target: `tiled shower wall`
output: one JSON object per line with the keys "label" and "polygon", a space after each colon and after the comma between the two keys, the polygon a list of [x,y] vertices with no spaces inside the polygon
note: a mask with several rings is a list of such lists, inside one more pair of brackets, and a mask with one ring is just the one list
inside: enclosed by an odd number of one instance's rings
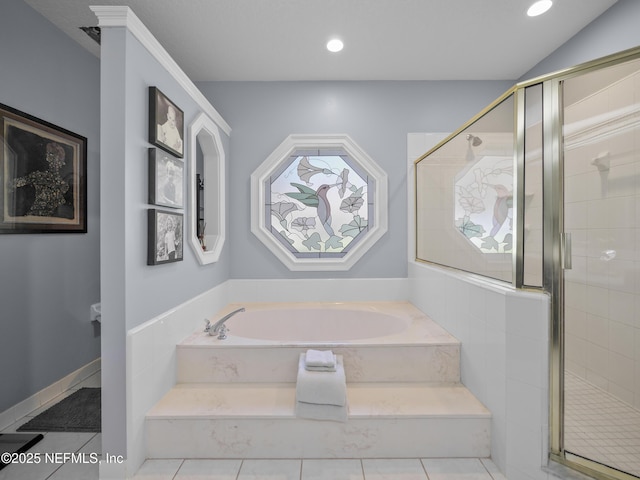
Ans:
{"label": "tiled shower wall", "polygon": [[640,75],[636,61],[636,73],[628,73],[628,65],[612,70],[619,79],[609,84],[603,73],[576,78],[565,84],[566,97],[581,88],[596,86],[593,93],[565,107],[565,228],[573,237],[572,269],[565,271],[566,287],[566,366],[569,371],[608,392],[629,405],[640,408],[640,259],[640,108]]}
{"label": "tiled shower wall", "polygon": [[549,346],[549,300],[545,294],[518,291],[501,282],[486,281],[468,273],[415,262],[414,195],[414,160],[447,136],[445,133],[410,133],[407,142],[408,163],[409,275],[409,300],[462,342],[461,359],[462,381],[492,412],[491,435],[491,458],[508,478],[531,480],[552,478],[545,470],[548,460],[549,418]]}
{"label": "tiled shower wall", "polygon": [[492,415],[491,432],[491,458],[508,478],[531,480],[549,478],[544,468],[547,464],[549,391],[548,386],[548,344],[549,304],[547,295],[514,290],[509,287],[491,283],[466,273],[413,262],[409,264],[410,287],[410,301],[461,341],[461,367],[462,383],[490,409]]}

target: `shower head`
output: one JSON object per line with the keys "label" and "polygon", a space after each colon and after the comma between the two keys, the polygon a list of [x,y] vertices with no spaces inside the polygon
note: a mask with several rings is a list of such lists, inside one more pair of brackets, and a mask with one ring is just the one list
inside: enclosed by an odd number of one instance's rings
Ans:
{"label": "shower head", "polygon": [[466,138],[472,146],[478,146],[482,144],[482,140],[478,137],[471,134],[467,134]]}

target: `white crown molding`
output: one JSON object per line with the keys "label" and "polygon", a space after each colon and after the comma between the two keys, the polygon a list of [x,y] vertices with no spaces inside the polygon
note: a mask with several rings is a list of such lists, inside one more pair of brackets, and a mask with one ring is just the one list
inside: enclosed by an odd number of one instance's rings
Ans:
{"label": "white crown molding", "polygon": [[227,135],[231,135],[231,128],[223,118],[200,91],[186,74],[129,7],[125,6],[91,6],[90,8],[98,18],[98,24],[99,28],[122,27],[127,28],[141,43],[160,64],[164,67],[199,106]]}

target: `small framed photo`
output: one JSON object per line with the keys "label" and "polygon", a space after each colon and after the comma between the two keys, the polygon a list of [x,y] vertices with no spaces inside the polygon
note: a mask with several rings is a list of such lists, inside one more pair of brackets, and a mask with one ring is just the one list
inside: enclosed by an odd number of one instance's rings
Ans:
{"label": "small framed photo", "polygon": [[184,162],[157,148],[149,148],[149,203],[162,206],[174,208],[184,208],[183,195]]}
{"label": "small framed photo", "polygon": [[86,138],[10,107],[0,104],[0,233],[87,233],[86,205],[87,191],[86,180],[87,158],[87,142]]}
{"label": "small framed photo", "polygon": [[184,154],[184,113],[167,97],[157,87],[149,87],[149,142],[179,158],[183,158]]}
{"label": "small framed photo", "polygon": [[174,262],[183,261],[183,214],[170,211],[164,211],[156,209],[148,209],[148,254],[147,265],[155,265]]}

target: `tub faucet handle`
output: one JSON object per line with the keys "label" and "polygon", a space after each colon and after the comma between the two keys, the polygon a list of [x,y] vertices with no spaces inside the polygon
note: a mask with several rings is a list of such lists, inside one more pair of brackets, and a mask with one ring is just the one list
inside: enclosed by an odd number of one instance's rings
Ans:
{"label": "tub faucet handle", "polygon": [[210,333],[211,327],[212,326],[210,320],[209,320],[205,318],[204,321],[206,322],[206,326],[205,327],[204,332]]}
{"label": "tub faucet handle", "polygon": [[228,330],[226,326],[227,325],[222,324],[217,330],[218,336],[217,338],[220,340],[223,340],[227,338],[227,336],[226,334]]}

